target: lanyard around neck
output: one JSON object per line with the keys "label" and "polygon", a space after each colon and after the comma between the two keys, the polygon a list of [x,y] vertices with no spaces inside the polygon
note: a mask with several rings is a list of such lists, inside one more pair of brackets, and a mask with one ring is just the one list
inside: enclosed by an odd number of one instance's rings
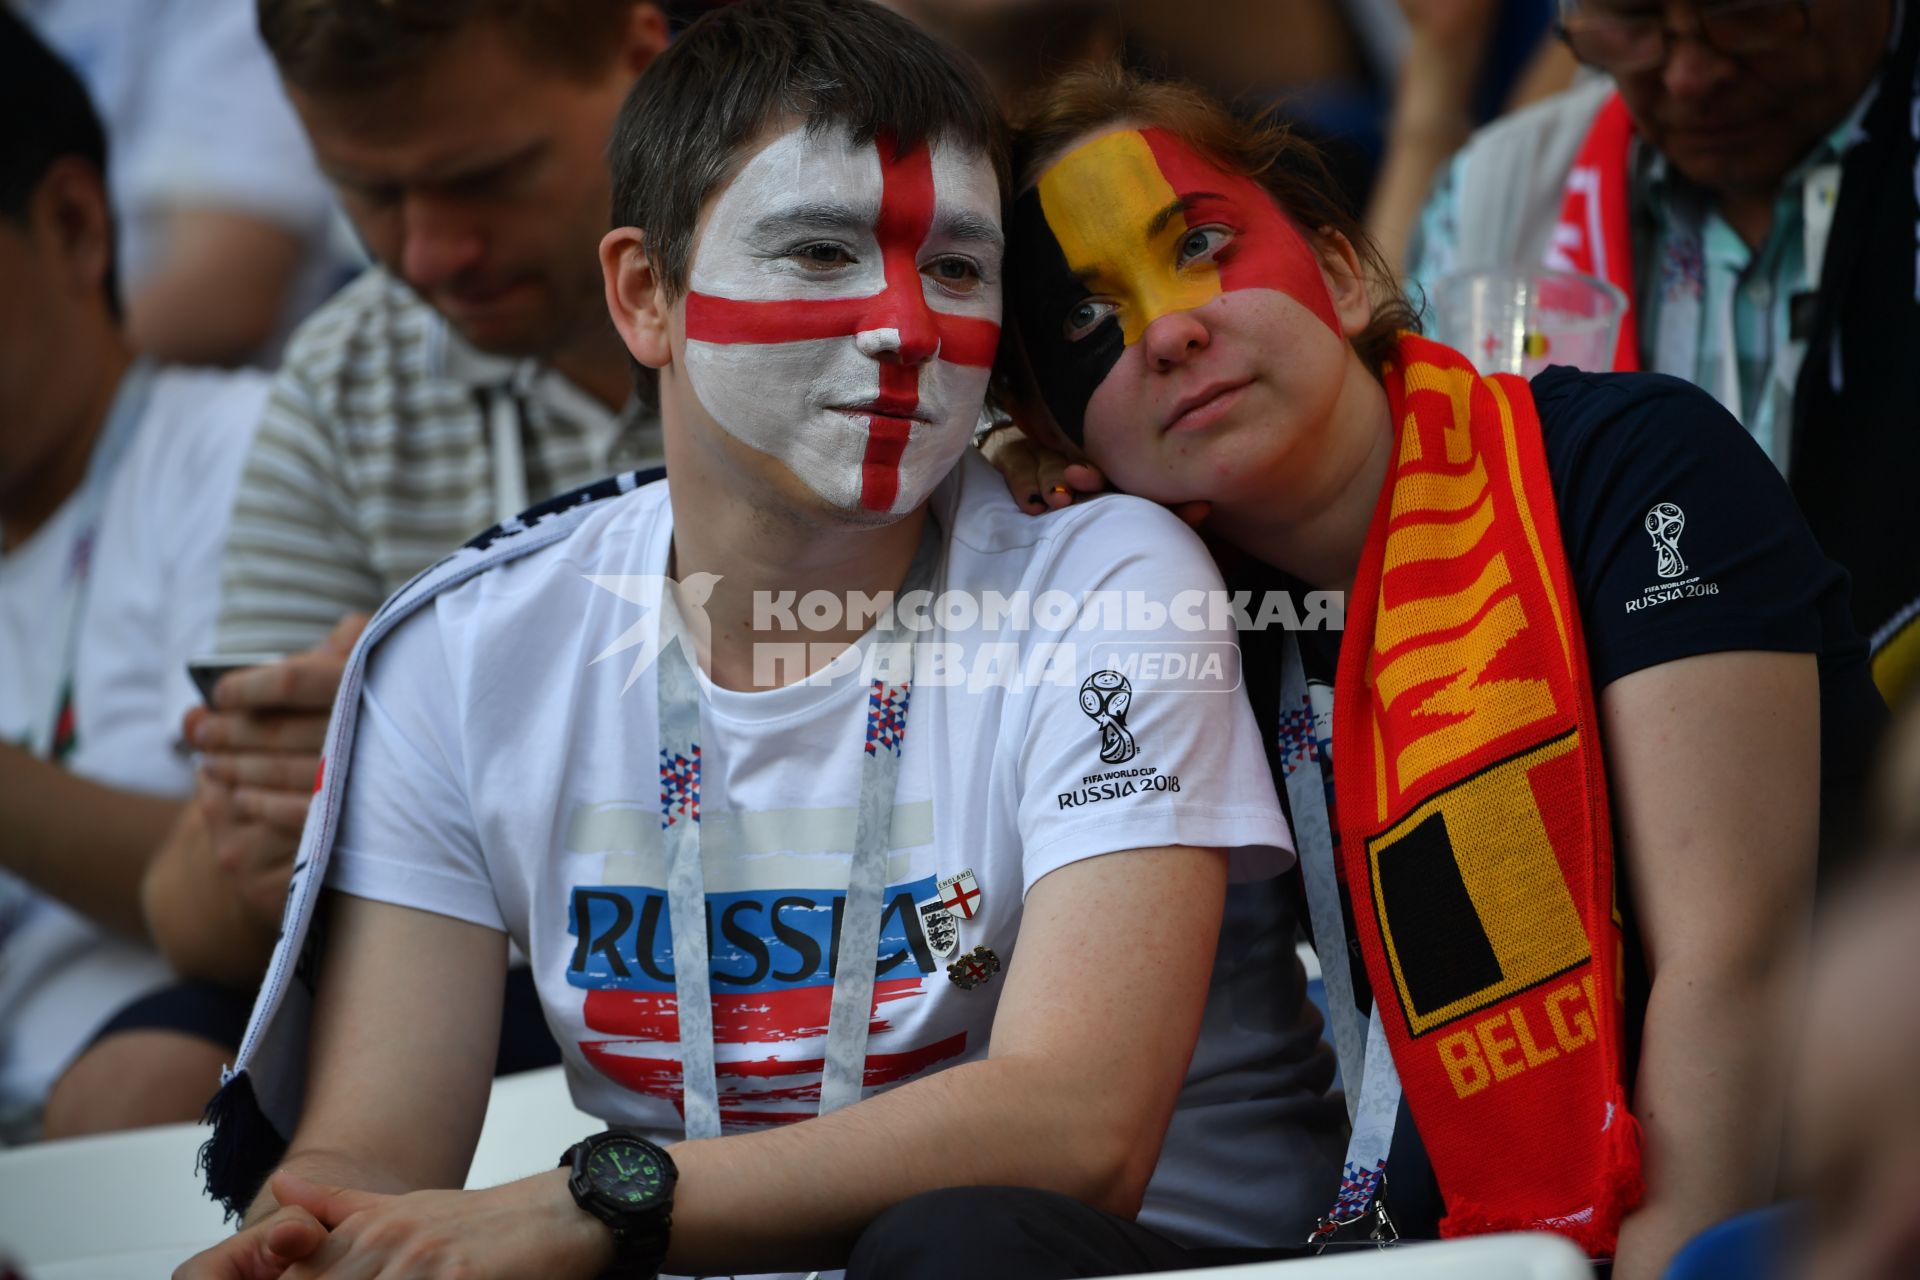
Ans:
{"label": "lanyard around neck", "polygon": [[1279,754],[1308,903],[1315,950],[1319,958],[1331,1029],[1351,1126],[1350,1138],[1335,1206],[1321,1219],[1307,1242],[1318,1250],[1340,1228],[1368,1222],[1378,1213],[1375,1240],[1392,1227],[1377,1204],[1399,1107],[1401,1088],[1377,1005],[1369,1015],[1362,1014],[1355,999],[1333,844],[1333,820],[1327,807],[1322,771],[1333,767],[1319,749],[1302,656],[1296,634],[1288,632],[1283,640]]}
{"label": "lanyard around neck", "polygon": [[[682,1065],[685,1130],[689,1139],[718,1136],[721,1131],[714,1051],[704,875],[700,834],[700,786],[703,763],[699,684],[682,644],[670,639],[661,644],[656,665],[660,752],[660,791],[667,869],[667,892]],[[835,963],[820,1102],[822,1114],[859,1101],[864,1086],[866,1047],[876,970],[893,809],[911,680],[896,686],[875,680],[863,740],[855,841]],[[941,542],[930,513],[915,557],[897,598],[932,586]],[[896,611],[885,613],[872,641],[882,646],[894,640]]]}
{"label": "lanyard around neck", "polygon": [[34,756],[55,759],[63,739],[62,724],[72,709],[78,650],[86,613],[99,532],[112,479],[144,415],[151,396],[154,368],[146,359],[138,359],[127,368],[93,448],[82,483],[72,500],[78,513],[66,563],[66,616],[51,712],[35,730],[28,747]]}

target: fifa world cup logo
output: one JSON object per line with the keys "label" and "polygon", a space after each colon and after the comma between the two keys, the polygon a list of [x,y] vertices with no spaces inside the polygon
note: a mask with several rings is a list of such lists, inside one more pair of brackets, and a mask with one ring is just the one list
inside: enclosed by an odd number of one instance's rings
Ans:
{"label": "fifa world cup logo", "polygon": [[1644,524],[1656,551],[1658,576],[1664,579],[1678,578],[1688,572],[1688,567],[1679,550],[1678,541],[1685,526],[1684,512],[1675,504],[1663,502],[1654,506],[1646,515]]}
{"label": "fifa world cup logo", "polygon": [[1080,689],[1080,704],[1084,712],[1096,722],[1101,732],[1101,760],[1109,764],[1120,764],[1134,757],[1138,749],[1135,739],[1125,725],[1125,717],[1131,701],[1131,689],[1128,681],[1116,671],[1104,670],[1089,676]]}

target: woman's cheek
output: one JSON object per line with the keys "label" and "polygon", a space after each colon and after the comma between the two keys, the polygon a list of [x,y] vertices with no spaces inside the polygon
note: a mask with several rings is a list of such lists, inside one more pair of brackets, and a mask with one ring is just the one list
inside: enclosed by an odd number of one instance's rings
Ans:
{"label": "woman's cheek", "polygon": [[1138,359],[1137,349],[1132,348],[1096,390],[1086,407],[1084,449],[1116,490],[1161,503],[1183,502],[1202,496],[1186,491],[1192,484],[1177,459],[1166,450],[1144,386],[1125,377],[1126,365]]}
{"label": "woman's cheek", "polygon": [[1084,410],[1083,447],[1095,464],[1110,476],[1117,476],[1116,467],[1124,467],[1129,458],[1139,452],[1142,435],[1139,425],[1129,419],[1138,416],[1139,395],[1127,395],[1121,384],[1125,382],[1123,359],[1094,390]]}

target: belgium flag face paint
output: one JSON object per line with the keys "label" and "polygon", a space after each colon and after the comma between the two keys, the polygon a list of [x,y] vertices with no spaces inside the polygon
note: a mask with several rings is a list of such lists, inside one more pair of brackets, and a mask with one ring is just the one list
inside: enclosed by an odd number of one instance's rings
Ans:
{"label": "belgium flag face paint", "polygon": [[1012,299],[1024,346],[1046,404],[1071,440],[1083,442],[1087,403],[1128,349],[1163,315],[1197,308],[1226,292],[1250,289],[1278,290],[1306,307],[1338,334],[1342,331],[1317,257],[1308,242],[1256,181],[1224,172],[1177,136],[1160,128],[1109,133],[1065,154],[1015,203],[1010,228]]}

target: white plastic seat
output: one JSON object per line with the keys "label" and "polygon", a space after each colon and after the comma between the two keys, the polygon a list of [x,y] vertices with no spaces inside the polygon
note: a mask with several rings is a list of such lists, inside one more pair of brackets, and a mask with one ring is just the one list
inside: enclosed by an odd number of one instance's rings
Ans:
{"label": "white plastic seat", "polygon": [[[0,1253],[36,1280],[107,1280],[165,1275],[176,1264],[229,1232],[218,1206],[204,1197],[194,1158],[210,1131],[202,1125],[182,1124],[0,1150]],[[553,1167],[567,1145],[605,1126],[574,1108],[559,1067],[497,1079],[468,1179],[469,1187],[492,1186]]]}

